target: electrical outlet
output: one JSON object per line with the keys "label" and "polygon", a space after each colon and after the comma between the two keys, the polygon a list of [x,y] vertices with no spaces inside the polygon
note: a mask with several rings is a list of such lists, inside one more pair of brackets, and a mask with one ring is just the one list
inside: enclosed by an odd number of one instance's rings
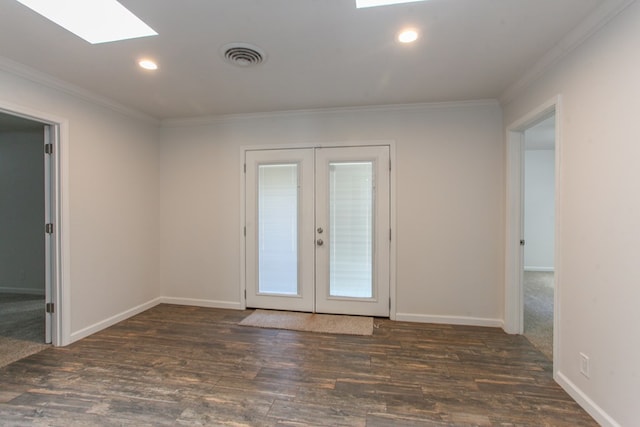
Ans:
{"label": "electrical outlet", "polygon": [[580,373],[588,379],[590,376],[590,374],[589,357],[583,353],[579,353],[580,357]]}

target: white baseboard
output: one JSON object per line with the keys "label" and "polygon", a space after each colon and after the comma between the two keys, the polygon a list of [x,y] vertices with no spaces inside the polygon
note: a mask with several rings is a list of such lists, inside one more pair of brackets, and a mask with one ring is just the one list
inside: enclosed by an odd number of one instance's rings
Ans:
{"label": "white baseboard", "polygon": [[0,293],[12,293],[19,294],[38,295],[45,296],[45,294],[44,289],[33,289],[18,287],[0,287]]}
{"label": "white baseboard", "polygon": [[554,267],[550,267],[532,266],[524,266],[524,271],[541,272],[554,272]]}
{"label": "white baseboard", "polygon": [[66,344],[70,344],[81,339],[93,334],[140,313],[149,309],[161,303],[161,298],[156,298],[115,315],[70,334],[70,341]]}
{"label": "white baseboard", "polygon": [[458,316],[443,316],[403,313],[396,313],[395,320],[399,321],[403,321],[423,323],[448,324],[459,325],[489,327],[495,327],[504,328],[504,321],[501,319],[481,318]]}
{"label": "white baseboard", "polygon": [[223,301],[200,299],[185,298],[175,297],[160,297],[160,303],[203,307],[242,310],[244,309],[240,302],[227,301]]}
{"label": "white baseboard", "polygon": [[616,421],[594,402],[581,390],[561,372],[556,372],[554,378],[559,385],[588,413],[603,427],[622,427]]}

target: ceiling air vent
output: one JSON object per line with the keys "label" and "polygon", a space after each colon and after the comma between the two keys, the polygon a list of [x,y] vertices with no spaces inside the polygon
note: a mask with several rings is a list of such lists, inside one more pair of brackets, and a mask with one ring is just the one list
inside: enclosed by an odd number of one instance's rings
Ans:
{"label": "ceiling air vent", "polygon": [[225,60],[230,64],[241,67],[248,67],[258,65],[266,60],[266,54],[257,46],[245,43],[231,43],[222,47],[221,51]]}

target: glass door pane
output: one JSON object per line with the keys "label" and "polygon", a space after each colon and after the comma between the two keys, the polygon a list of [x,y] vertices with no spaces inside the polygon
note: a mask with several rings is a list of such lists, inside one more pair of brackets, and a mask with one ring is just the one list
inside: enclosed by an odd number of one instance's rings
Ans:
{"label": "glass door pane", "polygon": [[347,162],[341,163],[331,162],[329,168],[329,296],[340,297],[372,298],[373,294],[372,273],[373,249],[373,167],[372,162]]}
{"label": "glass door pane", "polygon": [[258,241],[259,252],[258,293],[264,293],[298,295],[298,168],[297,164],[271,164],[258,166]]}

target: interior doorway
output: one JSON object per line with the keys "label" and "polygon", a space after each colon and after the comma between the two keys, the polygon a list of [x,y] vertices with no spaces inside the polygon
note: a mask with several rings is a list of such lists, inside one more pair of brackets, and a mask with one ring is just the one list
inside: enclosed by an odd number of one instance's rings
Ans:
{"label": "interior doorway", "polygon": [[[561,210],[559,205],[561,184],[561,96],[556,96],[511,124],[507,127],[506,142],[506,204],[505,257],[505,310],[504,329],[507,333],[523,334],[525,330],[525,315],[524,311],[525,291],[525,253],[528,243],[525,238],[525,174],[526,132],[548,119],[553,119],[554,151],[552,155],[553,159],[554,183],[552,231],[553,237],[553,296],[552,357],[554,367],[557,366],[561,343],[558,325],[561,309],[558,296],[562,285],[560,266],[558,262],[561,244],[560,215]],[[554,369],[554,379],[556,374]]]}
{"label": "interior doorway", "polygon": [[258,150],[247,150],[245,154],[246,234],[246,302],[249,307],[329,313],[367,315],[388,317],[390,312],[390,146],[360,146]]}
{"label": "interior doorway", "polygon": [[51,271],[47,257],[52,254],[48,247],[50,240],[46,235],[45,225],[49,217],[48,210],[51,206],[48,188],[51,170],[48,156],[45,152],[50,136],[49,126],[40,122],[7,114],[0,113],[0,192],[2,200],[0,204],[0,224],[3,238],[0,242],[0,342],[0,363],[5,364],[45,348],[44,344],[52,343],[51,313],[47,313],[47,304],[51,299],[51,280],[46,276]]}
{"label": "interior doorway", "polygon": [[529,341],[551,360],[553,356],[554,281],[555,182],[555,114],[524,130],[524,236],[523,289],[523,334]]}

